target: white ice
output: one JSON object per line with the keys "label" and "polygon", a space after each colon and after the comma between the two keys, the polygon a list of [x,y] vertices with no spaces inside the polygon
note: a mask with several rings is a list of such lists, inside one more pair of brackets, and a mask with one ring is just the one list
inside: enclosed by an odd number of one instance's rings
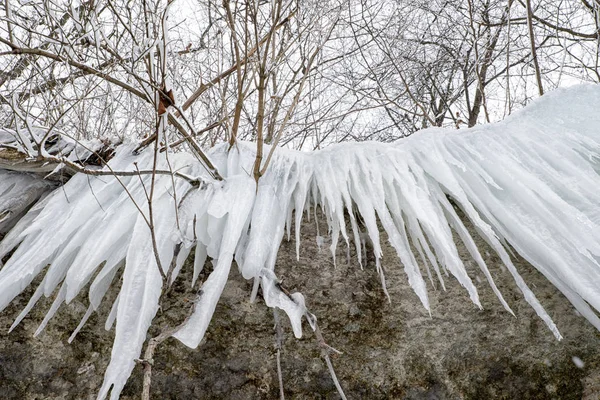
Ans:
{"label": "white ice", "polygon": [[[462,284],[476,307],[484,307],[459,255],[455,241],[461,240],[505,309],[512,313],[462,218],[466,218],[500,258],[529,303],[558,339],[562,336],[512,262],[510,246],[549,279],[598,330],[600,325],[600,208],[600,86],[587,85],[552,91],[502,122],[463,130],[429,129],[394,143],[359,143],[334,145],[312,153],[277,149],[265,175],[256,184],[252,176],[255,144],[241,142],[230,149],[224,145],[213,148],[209,154],[226,180],[211,182],[198,162],[188,154],[169,154],[172,167],[191,176],[202,176],[207,183],[198,188],[179,178],[158,175],[154,195],[154,224],[158,261],[153,248],[148,221],[147,191],[150,186],[150,175],[118,178],[79,175],[35,204],[16,224],[0,244],[0,258],[17,248],[0,271],[0,311],[46,270],[37,289],[16,325],[43,295],[56,298],[40,330],[63,302],[69,303],[91,282],[88,294],[90,306],[76,332],[93,311],[97,310],[115,277],[123,276],[122,288],[105,325],[110,328],[116,318],[116,332],[111,361],[98,398],[117,398],[141,353],[147,331],[157,311],[164,284],[158,262],[166,273],[178,243],[182,248],[174,275],[179,273],[185,256],[194,246],[193,285],[209,257],[215,268],[201,285],[194,311],[185,326],[173,336],[192,348],[200,344],[228,278],[233,259],[244,278],[253,280],[268,305],[286,311],[296,336],[301,336],[304,316],[313,322],[302,294],[282,291],[277,278],[277,256],[282,239],[293,231],[298,252],[302,251],[299,232],[305,215],[324,216],[329,238],[316,238],[335,258],[338,243],[355,247],[361,267],[366,242],[370,243],[384,290],[386,260],[382,259],[381,229],[398,255],[408,280],[426,310],[430,310],[428,286],[445,287],[449,278]],[[29,200],[21,207],[18,197],[39,180],[0,170],[0,210],[23,211],[38,200]],[[131,145],[123,145],[109,165],[115,170],[151,169],[152,150],[133,157]],[[169,168],[163,155],[159,156],[159,169]]]}

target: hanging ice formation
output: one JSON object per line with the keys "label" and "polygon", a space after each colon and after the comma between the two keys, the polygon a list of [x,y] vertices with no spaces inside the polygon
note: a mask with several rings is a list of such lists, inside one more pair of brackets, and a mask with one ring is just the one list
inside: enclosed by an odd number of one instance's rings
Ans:
{"label": "hanging ice formation", "polygon": [[[333,145],[324,150],[308,153],[279,149],[257,187],[250,173],[254,159],[254,144],[240,143],[230,151],[220,146],[209,153],[225,180],[193,187],[185,180],[158,175],[153,196],[155,233],[160,263],[165,274],[177,244],[182,244],[174,274],[175,278],[191,249],[195,246],[194,281],[209,256],[216,266],[202,286],[202,293],[186,326],[173,335],[189,347],[199,346],[230,272],[234,257],[242,275],[259,283],[268,306],[283,308],[289,317],[296,337],[302,334],[301,318],[306,312],[302,294],[284,295],[277,284],[275,265],[280,242],[293,225],[297,252],[301,251],[299,236],[303,213],[320,206],[328,223],[333,258],[339,238],[349,246],[354,244],[361,260],[360,242],[363,228],[371,241],[383,284],[379,223],[403,264],[408,280],[425,308],[429,309],[426,276],[444,285],[444,277],[451,274],[468,292],[472,301],[481,308],[478,293],[457,253],[455,240],[462,240],[504,307],[511,311],[449,198],[462,210],[484,240],[497,252],[528,302],[560,340],[560,332],[516,270],[505,247],[506,242],[545,275],[595,327],[600,328],[600,218],[600,86],[583,86],[552,92],[500,123],[463,130],[429,129],[392,144],[360,143]],[[96,177],[78,174],[44,197],[45,183],[26,175],[0,169],[0,231],[15,224],[0,244],[1,258],[15,250],[0,271],[0,311],[4,308],[49,265],[31,300],[13,325],[13,329],[42,296],[54,295],[54,302],[38,330],[38,334],[62,303],[69,303],[89,282],[89,308],[77,330],[98,307],[118,273],[123,275],[122,287],[106,323],[107,330],[117,321],[111,361],[98,397],[117,399],[139,356],[149,327],[156,313],[163,283],[154,254],[148,221],[147,192],[152,176]],[[152,150],[133,157],[131,145],[121,145],[109,165],[117,172],[151,168]],[[172,154],[159,158],[159,169],[172,168],[190,176],[206,176],[201,167],[191,155]],[[1,225],[37,201],[26,214]],[[21,197],[28,187],[34,188],[32,198]]]}

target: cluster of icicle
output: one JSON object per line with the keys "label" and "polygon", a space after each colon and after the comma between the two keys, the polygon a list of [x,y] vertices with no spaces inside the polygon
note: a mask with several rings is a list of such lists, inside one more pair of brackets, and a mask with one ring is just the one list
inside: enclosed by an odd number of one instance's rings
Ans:
{"label": "cluster of icicle", "polygon": [[[303,213],[319,208],[325,214],[331,239],[331,253],[335,257],[338,241],[355,247],[361,260],[361,238],[367,235],[372,245],[384,288],[379,225],[383,228],[402,263],[410,284],[427,310],[429,306],[426,279],[439,281],[442,288],[449,275],[457,279],[480,308],[479,296],[458,254],[455,241],[462,240],[506,310],[512,313],[486,266],[472,238],[449,198],[461,209],[483,239],[497,252],[525,297],[557,338],[561,337],[556,326],[516,270],[506,249],[507,242],[547,277],[598,330],[600,322],[593,309],[600,310],[600,115],[600,86],[583,86],[551,93],[500,123],[461,131],[437,129],[423,131],[393,144],[363,143],[333,145],[325,150],[307,153],[279,149],[257,186],[251,175],[255,145],[243,142],[232,148],[216,147],[210,154],[225,181],[209,181],[195,158],[185,154],[160,155],[158,169],[172,168],[191,176],[204,177],[207,183],[195,188],[181,178],[158,175],[153,196],[155,233],[162,267],[168,269],[176,245],[181,244],[174,275],[178,274],[191,250],[195,248],[193,280],[197,278],[208,256],[215,266],[205,282],[191,318],[174,336],[192,349],[200,344],[229,275],[234,257],[241,274],[260,286],[267,305],[285,310],[296,336],[302,335],[302,317],[307,313],[301,293],[286,295],[278,287],[275,266],[280,243],[293,226],[298,253]],[[105,323],[108,330],[116,320],[116,334],[111,359],[98,398],[117,399],[141,352],[146,334],[158,308],[163,282],[156,263],[148,223],[147,197],[150,175],[122,177],[76,175],[66,184],[42,199],[20,220],[0,244],[0,257],[17,248],[0,272],[0,311],[17,296],[49,265],[29,303],[15,321],[13,329],[42,296],[56,296],[37,333],[41,331],[62,303],[70,303],[89,282],[89,307],[74,335],[101,303],[111,284],[122,274],[122,288]],[[133,145],[122,145],[109,165],[116,171],[151,168],[153,151],[132,156]],[[0,188],[0,207],[13,192]]]}

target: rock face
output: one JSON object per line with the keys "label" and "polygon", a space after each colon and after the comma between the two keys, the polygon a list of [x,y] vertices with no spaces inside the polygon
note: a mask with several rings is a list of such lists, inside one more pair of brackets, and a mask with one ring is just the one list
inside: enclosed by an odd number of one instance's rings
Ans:
{"label": "rock face", "polygon": [[[372,258],[361,271],[352,245],[347,259],[345,244],[340,244],[335,267],[326,240],[322,250],[317,247],[315,223],[306,223],[303,228],[300,261],[296,260],[294,241],[284,242],[280,250],[277,271],[285,287],[304,294],[309,308],[317,317],[327,343],[345,354],[331,356],[337,375],[349,399],[600,399],[600,335],[545,278],[523,260],[515,259],[519,271],[556,323],[564,337],[559,343],[524,300],[509,274],[485,243],[478,243],[499,288],[516,314],[516,319],[503,309],[474,262],[465,259],[472,278],[478,288],[484,309],[480,310],[471,303],[465,290],[451,277],[445,278],[447,291],[430,287],[431,317],[408,285],[402,266],[391,247],[384,247],[384,265],[391,302],[384,295]],[[164,342],[155,355],[152,386],[152,399],[279,399],[273,313],[262,301],[252,304],[248,301],[252,283],[243,280],[234,267],[205,339],[198,349],[190,350],[174,339]],[[52,299],[43,300],[10,335],[6,332],[33,292],[29,289],[0,315],[0,399],[94,399],[110,356],[113,333],[103,330],[109,304],[92,317],[70,345],[66,342],[88,305],[82,296],[60,310],[41,335],[34,339],[33,335]],[[281,359],[285,396],[291,399],[339,399],[312,331],[305,322],[303,339],[295,340],[286,317],[279,312],[284,330]],[[163,326],[172,326],[185,318],[191,297],[188,283],[179,281],[156,318],[150,335],[155,336]],[[123,393],[122,399],[139,399],[142,385],[141,369],[138,365]]]}

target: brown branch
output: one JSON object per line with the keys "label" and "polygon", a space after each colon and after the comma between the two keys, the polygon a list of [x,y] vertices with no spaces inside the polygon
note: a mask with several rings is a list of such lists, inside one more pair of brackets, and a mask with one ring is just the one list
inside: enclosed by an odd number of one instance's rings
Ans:
{"label": "brown branch", "polygon": [[53,171],[59,165],[64,165],[70,173],[80,173],[92,176],[116,176],[123,177],[143,175],[148,175],[155,173],[158,175],[168,175],[183,179],[195,187],[197,187],[204,183],[200,178],[193,178],[181,172],[164,170],[139,170],[125,171],[93,169],[83,166],[64,157],[48,156],[43,156],[31,157],[26,154],[7,146],[0,147],[0,168],[8,170],[38,173],[47,173]]}
{"label": "brown branch", "polygon": [[339,21],[339,17],[331,26],[320,45],[316,47],[314,51],[308,59],[306,69],[303,76],[300,81],[297,91],[289,107],[279,128],[273,143],[265,161],[259,172],[259,177],[264,175],[282,136],[283,132],[292,116],[299,102],[303,88],[308,78],[314,62],[317,56],[322,50],[326,43],[327,43]]}
{"label": "brown branch", "polygon": [[283,378],[281,366],[281,355],[283,336],[283,330],[277,308],[275,307],[273,310],[274,319],[275,327],[276,347],[277,353],[276,352],[277,371],[279,386],[280,400],[285,400],[284,390],[283,385]]}
{"label": "brown branch", "polygon": [[[209,125],[202,129],[196,132],[192,132],[191,136],[194,137],[198,136],[213,129],[222,125],[225,121],[223,118],[222,120],[221,120]],[[169,145],[168,147],[171,148],[175,147],[187,141],[187,139],[186,138],[182,138],[177,140]],[[167,150],[167,146],[165,144],[160,150],[160,152],[164,152]]]}
{"label": "brown branch", "polygon": [[135,361],[143,365],[143,379],[142,400],[150,400],[150,394],[152,371],[152,367],[154,363],[153,357],[157,347],[163,342],[185,326],[195,311],[195,307],[199,296],[192,302],[189,313],[182,323],[175,327],[170,328],[166,328],[157,336],[149,340],[144,354],[144,358]]}
{"label": "brown branch", "polygon": [[160,170],[138,170],[134,171],[96,170],[83,167],[66,159],[57,157],[50,157],[46,156],[42,158],[43,162],[47,162],[49,161],[63,164],[75,172],[93,176],[128,176],[149,175],[153,174],[174,176],[185,180],[193,186],[199,186],[201,182],[199,178],[192,178],[185,174],[176,171]]}
{"label": "brown branch", "polygon": [[[19,47],[8,41],[0,37],[0,42],[10,46],[12,50],[11,54],[28,54],[42,56],[61,62],[66,62],[82,71],[98,76],[109,82],[121,87],[148,102],[151,102],[144,93],[125,83],[119,80],[114,78],[109,75],[91,67],[68,58],[64,58],[56,54],[39,49],[28,49]],[[215,179],[222,180],[222,178],[215,167],[178,120],[170,113],[168,117],[168,122],[172,124],[184,137],[192,147],[198,156]],[[137,151],[151,143],[156,137],[155,133],[134,150]],[[179,114],[185,118],[181,110]],[[188,124],[193,132],[193,127],[188,123]],[[168,92],[165,96],[169,98]]]}
{"label": "brown branch", "polygon": [[533,59],[535,73],[539,94],[541,97],[544,93],[541,77],[541,74],[537,56],[537,53],[535,43],[535,39],[532,20],[533,18],[533,13],[531,5],[531,0],[526,0],[527,20],[528,31],[529,33],[530,47]]}
{"label": "brown branch", "polygon": [[[304,315],[313,328],[318,347],[320,348],[321,355],[324,359],[328,368],[328,369],[338,393],[343,400],[347,400],[347,399],[336,375],[329,354],[331,353],[343,355],[343,353],[327,344],[317,323],[317,318],[305,308],[305,313]],[[284,287],[281,282],[277,282],[277,286],[291,301],[295,302],[289,291]]]}
{"label": "brown branch", "polygon": [[[173,113],[168,113],[168,122],[175,127],[188,143],[199,160],[204,163],[204,166],[214,179],[219,180],[223,180],[216,167],[215,167],[199,145],[194,141],[193,136],[196,136],[193,125],[188,121],[182,109],[175,104],[171,103],[170,106],[176,110],[178,115],[182,117],[193,134],[188,133],[186,129]],[[156,132],[140,143],[141,144],[132,151],[137,153],[150,144],[156,141],[157,134]],[[160,95],[170,99],[169,95],[159,88],[155,89],[159,91]]]}
{"label": "brown branch", "polygon": [[[592,39],[594,40],[599,38],[600,31],[598,31],[589,34],[585,33],[578,32],[572,29],[564,27],[559,26],[551,23],[542,18],[537,16],[531,10],[531,17],[532,19],[553,30],[562,32],[567,33],[573,36],[582,38],[587,39]],[[525,4],[522,0],[518,0],[520,4],[527,9],[531,7],[528,5],[529,1],[525,0]]]}
{"label": "brown branch", "polygon": [[[245,57],[225,71],[207,83],[202,83],[199,87],[183,104],[177,111],[176,115],[169,114],[169,123],[175,126],[184,137],[186,141],[190,142],[187,136],[196,136],[192,127],[192,135],[187,134],[181,124],[176,120],[176,116],[180,116],[204,93],[227,77],[247,63],[262,45],[267,42],[269,35],[267,35],[261,39],[257,45],[247,52]],[[137,152],[146,147],[155,140],[155,134],[151,134],[148,138],[144,139],[134,151]],[[274,31],[276,31],[287,24],[296,13],[295,9],[285,18],[281,22],[275,26]],[[209,168],[213,165],[209,161]],[[211,168],[215,170],[217,170],[213,167]]]}
{"label": "brown branch", "polygon": [[[169,121],[173,120],[174,123],[176,121],[178,129],[193,151],[203,162],[206,169],[212,175],[214,179],[219,180],[223,180],[216,167],[212,163],[208,157],[202,149],[190,134],[182,127],[177,119],[171,114],[169,114]],[[173,105],[173,109],[174,107],[184,119],[184,120],[192,132],[194,132],[194,128],[192,124],[188,121],[183,112],[177,105]]]}
{"label": "brown branch", "polygon": [[[22,58],[12,70],[7,72],[0,72],[0,87],[4,85],[8,81],[16,78],[20,76],[27,68],[30,64],[30,61],[26,58]],[[72,18],[69,12],[65,12],[58,20],[58,25],[46,36],[51,38],[56,35],[57,31],[63,28],[67,22]],[[85,10],[88,4],[92,4],[92,2],[88,3],[84,2],[73,10],[80,11]],[[50,45],[50,40],[41,46],[42,49],[47,49]],[[13,37],[9,33],[9,39],[10,43],[13,43]],[[8,3],[6,4],[7,12],[9,11],[9,7]]]}
{"label": "brown branch", "polygon": [[[245,65],[256,52],[260,46],[261,46],[268,40],[268,35],[261,39],[257,46],[253,47],[246,55],[246,57],[240,60],[239,63],[236,63],[218,76],[214,78],[206,84],[201,84],[199,88],[185,101],[182,107],[184,111],[188,109],[204,92],[217,84],[223,79],[227,77],[237,70],[239,64],[241,66]],[[294,10],[275,27],[275,31],[284,26],[295,14],[297,10]]]}
{"label": "brown branch", "polygon": [[70,58],[65,57],[40,49],[23,48],[16,45],[5,39],[0,37],[0,43],[6,44],[12,49],[10,53],[15,55],[26,54],[39,56],[51,59],[60,62],[66,62],[70,65],[76,68],[99,77],[122,88],[144,100],[149,101],[144,93],[126,83],[119,80],[101,71],[82,63],[76,61]]}

